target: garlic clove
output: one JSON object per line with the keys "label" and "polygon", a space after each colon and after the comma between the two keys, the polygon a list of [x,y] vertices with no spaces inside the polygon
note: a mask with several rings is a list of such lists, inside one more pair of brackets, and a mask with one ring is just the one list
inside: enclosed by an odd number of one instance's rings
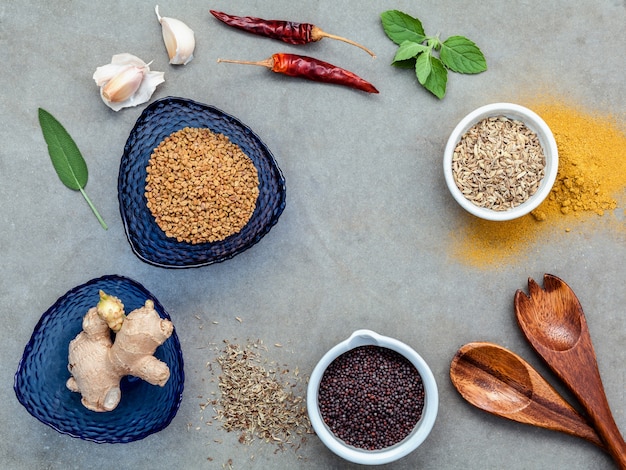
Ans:
{"label": "garlic clove", "polygon": [[121,102],[130,98],[139,88],[144,78],[144,69],[131,65],[123,69],[104,85],[101,91],[104,98],[109,101],[114,102]]}
{"label": "garlic clove", "polygon": [[136,93],[129,100],[134,104],[130,104],[130,106],[135,106],[139,104],[147,102],[150,98],[158,85],[164,82],[164,72],[149,71],[144,75],[144,79]]}
{"label": "garlic clove", "polygon": [[159,8],[157,4],[155,11],[159,22],[162,26],[162,32],[163,38],[170,61],[170,64],[179,65],[185,65],[193,59],[193,54],[195,47],[195,39],[194,32],[186,24],[179,20],[167,17],[161,17],[159,13]]}
{"label": "garlic clove", "polygon": [[140,68],[146,67],[148,64],[132,54],[126,53],[117,54],[112,57],[111,63],[97,68],[93,76],[98,86],[101,86],[110,80],[128,66],[133,65]]}
{"label": "garlic clove", "polygon": [[125,53],[113,55],[111,63],[97,68],[93,76],[94,81],[100,88],[100,94],[104,103],[115,111],[147,102],[150,98],[159,84],[164,82],[164,73],[151,71],[148,64],[132,54]]}

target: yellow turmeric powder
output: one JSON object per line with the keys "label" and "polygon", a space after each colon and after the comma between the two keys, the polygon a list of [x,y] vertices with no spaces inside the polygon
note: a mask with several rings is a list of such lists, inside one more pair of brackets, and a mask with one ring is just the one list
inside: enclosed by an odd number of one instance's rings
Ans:
{"label": "yellow turmeric powder", "polygon": [[619,199],[624,199],[626,184],[626,135],[621,124],[614,117],[585,112],[554,98],[544,98],[540,101],[526,105],[542,117],[553,132],[559,152],[559,167],[556,181],[548,198],[530,215],[507,222],[492,222],[466,215],[459,229],[453,235],[452,254],[463,262],[476,267],[491,266],[515,259],[528,250],[540,239],[545,241],[551,233],[569,231],[572,224],[582,223],[620,207]]}

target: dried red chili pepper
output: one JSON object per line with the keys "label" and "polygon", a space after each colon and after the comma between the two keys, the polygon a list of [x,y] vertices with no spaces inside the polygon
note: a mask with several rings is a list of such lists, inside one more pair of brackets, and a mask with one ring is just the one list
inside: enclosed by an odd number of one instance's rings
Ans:
{"label": "dried red chili pepper", "polygon": [[311,57],[285,53],[275,53],[270,58],[260,61],[240,61],[234,60],[218,59],[218,62],[222,62],[263,66],[271,69],[271,71],[294,77],[299,77],[315,81],[343,85],[364,91],[370,93],[379,93],[377,89],[370,83],[355,74],[354,73],[331,64]]}
{"label": "dried red chili pepper", "polygon": [[372,57],[376,57],[372,51],[360,44],[345,38],[324,32],[318,27],[309,23],[302,23],[280,20],[266,20],[254,17],[244,17],[236,16],[213,10],[209,12],[219,20],[228,25],[251,33],[271,38],[280,40],[287,43],[300,45],[318,41],[326,37],[327,38],[338,40],[351,44],[364,50],[369,53]]}

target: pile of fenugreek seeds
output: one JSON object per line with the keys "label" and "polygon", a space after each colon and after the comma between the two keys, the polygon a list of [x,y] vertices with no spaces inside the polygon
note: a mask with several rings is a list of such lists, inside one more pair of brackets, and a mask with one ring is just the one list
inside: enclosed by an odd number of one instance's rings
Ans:
{"label": "pile of fenugreek seeds", "polygon": [[520,121],[501,116],[485,118],[476,124],[463,135],[454,151],[452,162],[455,183],[467,199],[477,206],[497,211],[505,211],[524,203],[536,192],[545,173],[545,155],[537,134]]}
{"label": "pile of fenugreek seeds", "polygon": [[220,241],[238,232],[247,224],[255,209],[259,193],[259,182],[257,170],[250,158],[239,147],[222,134],[213,133],[210,129],[186,127],[169,135],[154,150],[148,163],[145,194],[148,207],[158,225],[168,237],[193,244]]}

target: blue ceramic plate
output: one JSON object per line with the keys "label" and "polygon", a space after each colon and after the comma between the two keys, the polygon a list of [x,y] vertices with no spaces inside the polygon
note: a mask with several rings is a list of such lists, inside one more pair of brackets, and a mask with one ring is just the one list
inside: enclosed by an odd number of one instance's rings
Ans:
{"label": "blue ceramic plate", "polygon": [[[146,108],[136,123],[127,141],[121,161],[118,182],[118,194],[121,214],[127,237],[134,253],[142,260],[153,265],[169,268],[184,268],[204,266],[229,259],[254,245],[275,225],[285,206],[285,184],[283,176],[270,151],[255,133],[237,119],[213,107],[182,98],[168,97],[154,102]],[[181,242],[167,236],[158,226],[147,206],[145,191],[146,170],[152,152],[164,138],[185,127],[209,128],[214,132],[224,134],[244,151],[257,168],[259,179],[259,194],[255,210],[248,224],[238,233],[218,242],[197,244]]]}
{"label": "blue ceramic plate", "polygon": [[146,300],[151,299],[156,310],[162,318],[171,319],[162,305],[140,284],[127,278],[111,275],[92,280],[71,290],[61,297],[41,317],[25,350],[15,376],[14,389],[19,401],[34,417],[63,434],[100,443],[124,443],[142,439],[165,428],[177,413],[182,397],[184,382],[183,359],[179,341],[175,331],[169,339],[156,350],[155,356],[169,365],[171,376],[164,387],[154,386],[134,377],[128,377],[122,380],[122,399],[114,411],[99,413],[91,411],[82,405],[80,393],[71,392],[65,385],[70,375],[67,368],[69,343],[82,329],[82,320],[88,309],[96,305],[99,299],[98,293],[100,289],[121,299],[127,313],[144,305]]}

